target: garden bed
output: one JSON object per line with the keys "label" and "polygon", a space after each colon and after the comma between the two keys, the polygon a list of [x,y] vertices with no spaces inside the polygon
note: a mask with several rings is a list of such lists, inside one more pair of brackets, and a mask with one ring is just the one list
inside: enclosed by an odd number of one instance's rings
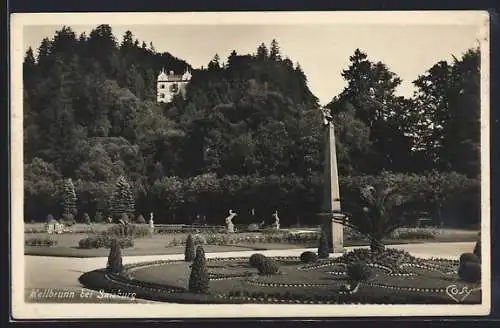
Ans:
{"label": "garden bed", "polygon": [[[196,294],[188,292],[187,288],[191,262],[177,261],[159,261],[126,265],[122,274],[109,274],[102,270],[96,270],[80,276],[80,282],[88,288],[96,290],[105,290],[112,293],[119,290],[135,293],[136,297],[149,300],[192,304],[199,303],[226,303],[230,304],[249,303],[336,304],[360,303],[365,304],[457,304],[446,292],[448,286],[455,284],[475,290],[461,304],[481,304],[481,294],[477,284],[466,284],[460,281],[456,271],[458,265],[458,261],[418,259],[402,251],[391,250],[387,252],[388,256],[376,257],[366,257],[367,251],[359,250],[334,259],[320,260],[311,264],[300,263],[300,257],[279,257],[274,259],[280,266],[279,274],[271,275],[259,275],[256,269],[248,265],[248,258],[207,259],[206,263],[210,280],[210,288],[208,294]],[[365,259],[372,269],[370,279],[355,284],[348,278],[346,267],[350,262]]]}

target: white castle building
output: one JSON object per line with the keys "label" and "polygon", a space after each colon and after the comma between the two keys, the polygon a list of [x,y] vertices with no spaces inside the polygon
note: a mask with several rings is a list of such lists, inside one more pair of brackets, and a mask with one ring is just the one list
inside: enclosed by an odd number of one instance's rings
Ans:
{"label": "white castle building", "polygon": [[157,102],[167,103],[172,101],[175,94],[180,94],[185,98],[187,85],[190,81],[192,76],[188,67],[184,73],[185,74],[175,74],[171,70],[167,75],[163,68],[157,78]]}

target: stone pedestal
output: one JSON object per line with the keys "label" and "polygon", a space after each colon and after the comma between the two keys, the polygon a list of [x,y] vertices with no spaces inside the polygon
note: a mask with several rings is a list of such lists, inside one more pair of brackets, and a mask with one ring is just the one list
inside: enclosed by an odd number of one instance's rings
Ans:
{"label": "stone pedestal", "polygon": [[320,219],[321,225],[321,229],[325,231],[328,239],[329,251],[331,253],[342,253],[344,249],[343,242],[343,230],[344,226],[334,219],[343,219],[344,217],[343,215],[335,213],[320,213],[318,215]]}

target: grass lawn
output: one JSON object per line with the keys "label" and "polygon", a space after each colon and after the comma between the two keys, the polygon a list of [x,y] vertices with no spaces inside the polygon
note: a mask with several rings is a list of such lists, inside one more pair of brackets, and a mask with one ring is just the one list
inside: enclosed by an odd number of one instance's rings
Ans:
{"label": "grass lawn", "polygon": [[[94,234],[91,232],[69,233],[49,235],[40,231],[39,233],[24,233],[25,239],[34,238],[50,238],[57,241],[57,245],[52,247],[36,246],[25,246],[25,255],[53,256],[72,257],[102,257],[108,255],[109,250],[104,248],[96,249],[82,249],[78,248],[78,241]],[[168,246],[172,240],[185,240],[188,234],[186,233],[178,233],[174,234],[156,234],[152,237],[135,238],[133,247],[124,249],[123,256],[142,255],[163,255],[184,253],[184,246]],[[469,230],[443,229],[433,239],[387,239],[383,241],[386,245],[431,242],[472,242],[476,241],[477,235],[477,231]],[[221,246],[209,245],[204,246],[207,252],[219,252],[245,250],[272,250],[302,248],[313,248],[317,246],[317,242],[312,242],[308,244],[300,243],[295,244],[282,242],[283,243],[248,243],[242,242],[235,245],[223,245]],[[370,244],[365,240],[345,240],[344,244],[346,247],[355,246],[366,246]],[[261,233],[238,233],[234,235],[238,237],[255,236]]]}

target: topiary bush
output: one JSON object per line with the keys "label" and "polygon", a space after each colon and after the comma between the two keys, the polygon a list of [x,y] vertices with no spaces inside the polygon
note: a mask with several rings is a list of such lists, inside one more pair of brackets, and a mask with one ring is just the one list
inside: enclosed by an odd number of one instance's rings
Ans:
{"label": "topiary bush", "polygon": [[97,212],[95,216],[94,220],[96,223],[100,223],[104,221],[104,220],[103,216],[101,212]]}
{"label": "topiary bush", "polygon": [[193,238],[191,234],[189,234],[186,240],[185,253],[185,261],[189,262],[194,260],[195,258],[195,246]]}
{"label": "topiary bush", "polygon": [[467,262],[471,262],[480,264],[480,260],[475,254],[469,253],[463,253],[460,257],[460,264],[467,263]]}
{"label": "topiary bush", "polygon": [[318,257],[324,259],[329,257],[329,250],[328,239],[325,231],[323,229],[319,240],[318,253]]}
{"label": "topiary bush", "polygon": [[371,275],[371,268],[364,262],[356,262],[347,266],[347,270],[348,276],[351,280],[356,282],[365,281],[369,279]]}
{"label": "topiary bush", "polygon": [[251,267],[258,268],[263,261],[264,261],[266,257],[262,254],[258,253],[254,253],[256,254],[251,255],[249,259],[249,264]]}
{"label": "topiary bush", "polygon": [[29,238],[24,240],[26,241],[24,242],[25,246],[42,246],[47,247],[56,246],[58,242],[55,240],[48,238]]}
{"label": "topiary bush", "polygon": [[258,265],[257,268],[259,272],[259,274],[264,275],[268,275],[277,274],[279,271],[279,266],[273,259],[265,257],[264,258]]}
{"label": "topiary bush", "polygon": [[480,261],[481,257],[481,239],[478,239],[474,248],[473,253],[473,254],[477,256]]}
{"label": "topiary bush", "polygon": [[461,280],[465,282],[472,283],[476,283],[480,281],[481,279],[481,266],[478,262],[468,261],[470,262],[465,262],[461,263],[459,267],[458,274]]}
{"label": "topiary bush", "polygon": [[111,246],[107,264],[106,271],[112,273],[120,273],[122,270],[122,261],[121,248],[119,243],[117,239],[113,239],[111,242]]}
{"label": "topiary bush", "polygon": [[318,260],[318,256],[316,253],[309,251],[305,251],[300,255],[300,259],[302,263],[312,263],[317,261]]}
{"label": "topiary bush", "polygon": [[190,292],[198,294],[207,293],[209,289],[209,281],[208,272],[206,266],[206,262],[204,250],[202,246],[198,246],[196,250],[196,255],[193,262],[191,266],[191,271],[189,279],[189,284],[188,288]]}

